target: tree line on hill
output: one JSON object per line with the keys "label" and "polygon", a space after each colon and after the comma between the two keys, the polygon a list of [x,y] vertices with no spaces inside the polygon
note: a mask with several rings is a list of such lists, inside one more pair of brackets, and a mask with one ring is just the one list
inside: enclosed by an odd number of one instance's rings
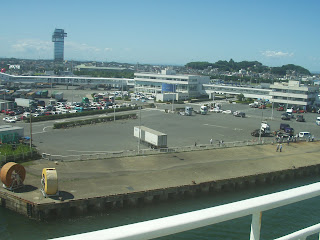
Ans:
{"label": "tree line on hill", "polygon": [[229,60],[231,61],[224,61],[220,60],[214,63],[204,62],[190,62],[185,65],[185,67],[197,70],[204,70],[210,67],[212,69],[216,68],[220,71],[226,71],[233,72],[238,71],[242,69],[249,70],[256,73],[263,73],[268,72],[273,74],[282,75],[286,75],[287,71],[293,71],[299,74],[310,75],[311,75],[310,71],[300,66],[294,65],[295,64],[290,64],[284,65],[280,67],[271,67],[265,66],[261,63],[257,61],[246,61],[236,62],[232,59]]}

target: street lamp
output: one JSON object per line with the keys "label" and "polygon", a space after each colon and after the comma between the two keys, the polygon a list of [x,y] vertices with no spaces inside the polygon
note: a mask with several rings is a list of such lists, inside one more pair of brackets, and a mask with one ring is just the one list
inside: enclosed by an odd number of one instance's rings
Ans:
{"label": "street lamp", "polygon": [[141,108],[142,108],[140,105],[139,112],[139,131],[138,146],[138,156],[140,152],[140,148],[141,136]]}
{"label": "street lamp", "polygon": [[30,115],[30,149],[32,155],[32,111],[30,105],[30,99],[29,101]]}

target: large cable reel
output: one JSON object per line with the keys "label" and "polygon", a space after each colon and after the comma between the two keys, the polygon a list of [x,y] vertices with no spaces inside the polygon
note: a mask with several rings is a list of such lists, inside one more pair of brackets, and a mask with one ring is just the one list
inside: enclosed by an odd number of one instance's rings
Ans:
{"label": "large cable reel", "polygon": [[44,168],[42,172],[42,176],[41,181],[42,188],[41,190],[44,196],[53,196],[58,195],[58,182],[57,173],[55,168]]}
{"label": "large cable reel", "polygon": [[0,177],[4,187],[10,190],[12,190],[23,186],[23,182],[25,178],[26,174],[26,172],[25,168],[21,165],[17,163],[13,162],[8,162],[2,167],[0,173]]}

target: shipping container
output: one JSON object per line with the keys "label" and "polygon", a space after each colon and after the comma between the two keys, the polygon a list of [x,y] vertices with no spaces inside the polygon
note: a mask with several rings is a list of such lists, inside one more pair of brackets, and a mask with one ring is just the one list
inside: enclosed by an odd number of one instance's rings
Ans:
{"label": "shipping container", "polygon": [[167,134],[162,133],[158,131],[142,126],[135,126],[134,129],[134,136],[141,139],[142,141],[146,143],[150,146],[154,148],[166,148],[167,146]]}

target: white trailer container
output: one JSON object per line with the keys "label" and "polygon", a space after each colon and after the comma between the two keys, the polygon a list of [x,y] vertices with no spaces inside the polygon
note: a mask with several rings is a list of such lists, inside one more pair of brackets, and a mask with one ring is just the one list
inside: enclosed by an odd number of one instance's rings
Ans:
{"label": "white trailer container", "polygon": [[134,136],[141,139],[144,142],[148,144],[153,147],[158,148],[163,148],[167,147],[167,134],[162,133],[158,131],[142,126],[135,126],[134,129]]}
{"label": "white trailer container", "polygon": [[15,101],[18,106],[25,107],[30,107],[30,105],[32,105],[34,101],[30,99],[19,98],[15,98]]}

